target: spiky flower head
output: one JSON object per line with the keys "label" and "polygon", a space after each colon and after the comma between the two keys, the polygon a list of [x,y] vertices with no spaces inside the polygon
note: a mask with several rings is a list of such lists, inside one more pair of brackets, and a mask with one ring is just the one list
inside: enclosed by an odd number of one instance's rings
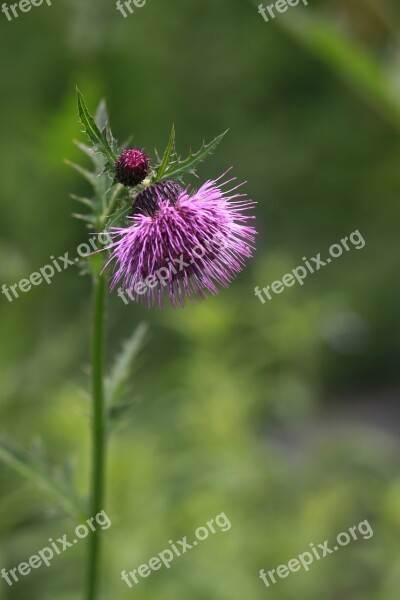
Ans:
{"label": "spiky flower head", "polygon": [[139,184],[145,179],[149,172],[149,158],[142,149],[131,148],[123,151],[118,157],[115,163],[115,177],[118,182],[126,186],[133,187]]}
{"label": "spiky flower head", "polygon": [[[89,269],[95,278],[112,262],[114,269],[111,278],[111,289],[122,283],[118,293],[125,300],[125,293],[134,301],[144,301],[149,307],[155,303],[162,307],[166,295],[174,307],[183,306],[188,297],[192,300],[205,298],[208,293],[218,294],[218,286],[227,287],[242,268],[252,253],[256,231],[248,222],[255,217],[248,214],[255,204],[237,190],[242,186],[235,183],[231,190],[226,187],[236,179],[222,182],[223,176],[216,180],[208,180],[194,193],[180,184],[186,176],[196,175],[197,166],[213,153],[227,132],[222,133],[184,158],[176,150],[175,126],[172,127],[167,146],[162,156],[157,153],[157,163],[149,170],[149,159],[142,149],[121,150],[111,130],[105,105],[101,102],[95,117],[91,115],[81,92],[77,89],[77,101],[79,118],[90,141],[91,146],[79,145],[91,158],[95,167],[91,181],[95,191],[95,199],[78,198],[85,206],[90,205],[91,213],[77,216],[88,222],[90,227],[102,229],[97,235],[107,235],[111,241],[107,247],[110,255],[102,271],[103,257],[89,260]],[[80,166],[75,165],[78,171],[88,176]],[[116,180],[124,185],[113,185]],[[131,221],[127,227],[126,218]]]}
{"label": "spiky flower head", "polygon": [[252,255],[256,230],[247,223],[255,217],[246,214],[255,204],[237,189],[242,186],[234,184],[232,190],[225,187],[237,180],[231,179],[220,184],[220,179],[208,181],[193,193],[171,180],[154,183],[137,196],[130,219],[131,223],[127,228],[113,227],[109,230],[113,241],[109,247],[111,255],[107,264],[114,263],[114,268],[111,283],[112,290],[120,283],[131,300],[146,303],[149,307],[156,303],[162,308],[165,293],[174,307],[183,307],[187,298],[193,301],[206,298],[208,293],[218,294],[218,286],[227,287],[244,266],[245,260]]}

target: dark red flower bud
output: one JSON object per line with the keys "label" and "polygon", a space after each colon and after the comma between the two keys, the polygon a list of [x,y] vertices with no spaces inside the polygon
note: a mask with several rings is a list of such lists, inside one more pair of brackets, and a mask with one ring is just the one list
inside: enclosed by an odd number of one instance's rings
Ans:
{"label": "dark red flower bud", "polygon": [[115,177],[118,182],[126,186],[134,187],[143,181],[149,173],[149,158],[142,149],[129,149],[128,150],[124,150],[115,163]]}

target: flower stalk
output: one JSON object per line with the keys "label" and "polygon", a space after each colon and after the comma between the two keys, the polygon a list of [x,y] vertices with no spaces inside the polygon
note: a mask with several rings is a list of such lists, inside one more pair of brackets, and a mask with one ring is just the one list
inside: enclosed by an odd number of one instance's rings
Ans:
{"label": "flower stalk", "polygon": [[[209,180],[194,194],[183,187],[183,175],[196,175],[196,167],[218,146],[225,134],[220,135],[183,159],[176,152],[174,126],[165,151],[158,164],[151,168],[149,158],[142,148],[121,148],[111,133],[105,104],[101,103],[94,118],[90,113],[82,95],[77,89],[78,115],[91,145],[76,143],[90,158],[94,165],[94,171],[88,171],[80,166],[70,163],[92,186],[95,195],[91,199],[74,197],[92,210],[82,215],[75,215],[86,221],[92,233],[109,235],[108,257],[96,252],[88,260],[93,283],[92,364],[91,474],[89,511],[92,518],[105,509],[107,432],[113,420],[124,416],[129,403],[120,402],[132,363],[144,337],[145,327],[140,325],[125,345],[113,368],[105,375],[105,345],[106,281],[103,269],[116,260],[110,284],[111,289],[121,280],[130,293],[137,292],[137,285],[143,286],[140,276],[151,280],[151,293],[145,294],[148,306],[156,302],[162,307],[163,288],[167,285],[172,306],[184,306],[184,296],[206,298],[206,292],[218,293],[217,283],[225,288],[241,269],[246,258],[251,257],[255,231],[247,222],[254,217],[244,214],[254,205],[239,190],[234,178],[224,182]],[[96,529],[89,539],[85,600],[98,600],[100,587],[101,537]],[[158,282],[153,273],[163,271],[164,280]],[[201,256],[191,254],[194,247],[203,249]],[[178,260],[186,268],[178,271],[174,264]],[[211,245],[215,237],[220,238],[218,248]],[[230,190],[222,189],[232,182],[234,187]],[[171,266],[171,274],[164,261]],[[166,285],[165,272],[169,275]]]}
{"label": "flower stalk", "polygon": [[[106,426],[104,380],[105,323],[105,302],[106,282],[102,274],[93,282],[93,313],[92,336],[92,423],[92,467],[90,513],[92,517],[104,510],[105,472],[106,462]],[[98,575],[100,556],[100,531],[96,529],[90,537],[89,546],[86,600],[96,600],[99,581]]]}

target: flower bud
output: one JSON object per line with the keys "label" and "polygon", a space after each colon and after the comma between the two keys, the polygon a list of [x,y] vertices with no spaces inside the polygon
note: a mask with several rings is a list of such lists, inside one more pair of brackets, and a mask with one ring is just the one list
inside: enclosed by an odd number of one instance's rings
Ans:
{"label": "flower bud", "polygon": [[149,157],[145,154],[143,150],[137,149],[127,149],[129,150],[124,150],[115,163],[115,176],[117,181],[125,186],[134,187],[143,181],[149,173]]}
{"label": "flower bud", "polygon": [[184,191],[182,187],[174,181],[170,180],[165,180],[153,184],[139,193],[134,202],[132,209],[132,215],[141,214],[152,216],[160,209],[160,201],[168,202],[174,206],[178,198]]}

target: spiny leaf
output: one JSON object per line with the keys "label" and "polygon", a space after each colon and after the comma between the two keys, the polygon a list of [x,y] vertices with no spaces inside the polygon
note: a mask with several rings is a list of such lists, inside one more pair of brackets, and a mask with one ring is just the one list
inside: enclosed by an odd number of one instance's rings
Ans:
{"label": "spiny leaf", "polygon": [[93,155],[93,149],[89,146],[78,140],[74,139],[73,142],[74,144],[86,154],[90,157],[94,156]]}
{"label": "spiny leaf", "polygon": [[74,194],[70,194],[70,198],[80,203],[93,209],[94,203],[94,201],[90,199],[83,197],[78,196]]}
{"label": "spiny leaf", "polygon": [[82,95],[77,89],[77,94],[79,115],[89,138],[93,146],[77,141],[73,141],[85,154],[89,156],[94,166],[93,170],[88,170],[77,164],[65,161],[88,181],[94,190],[92,199],[76,197],[74,198],[89,208],[88,214],[73,214],[77,218],[86,222],[88,226],[98,232],[102,231],[109,220],[109,226],[119,224],[123,221],[131,209],[132,201],[128,194],[123,198],[122,190],[126,189],[115,181],[114,165],[118,150],[118,145],[112,134],[108,122],[108,116],[105,103],[101,101],[94,119],[89,113]]}
{"label": "spiny leaf", "polygon": [[112,170],[113,168],[108,161],[106,157],[102,154],[95,152],[93,148],[77,140],[73,140],[73,143],[83,152],[89,156],[95,168],[93,175],[97,177],[102,174],[108,169]]}
{"label": "spiny leaf", "polygon": [[100,151],[111,163],[114,163],[117,158],[109,143],[105,134],[100,131],[94,119],[90,114],[87,108],[85,101],[81,92],[77,89],[77,95],[78,111],[80,119],[85,129],[86,133],[93,144],[96,150]]}
{"label": "spiny leaf", "polygon": [[225,132],[218,136],[208,144],[204,143],[198,152],[190,154],[186,159],[182,160],[179,159],[171,163],[165,171],[163,178],[180,178],[183,174],[188,173],[196,174],[195,166],[204,161],[206,157],[214,151],[228,131],[227,129]]}
{"label": "spiny leaf", "polygon": [[156,157],[157,162],[160,163],[161,163],[161,159],[158,152],[156,148],[154,148],[154,152]]}
{"label": "spiny leaf", "polygon": [[108,220],[104,228],[106,231],[113,227],[117,227],[124,224],[126,218],[132,209],[130,204],[124,206],[118,210],[113,213]]}
{"label": "spiny leaf", "polygon": [[119,422],[127,418],[132,411],[136,408],[141,401],[139,397],[135,397],[129,402],[124,402],[116,404],[110,407],[108,411],[108,415],[111,422],[114,423]]}
{"label": "spiny leaf", "polygon": [[75,170],[76,171],[81,175],[94,187],[96,186],[97,181],[97,177],[95,173],[91,172],[77,164],[72,162],[67,159],[65,159],[65,163]]}
{"label": "spiny leaf", "polygon": [[148,328],[146,324],[142,322],[136,329],[131,337],[125,343],[121,352],[115,361],[114,365],[109,376],[106,381],[106,398],[109,405],[110,406],[116,403],[122,395],[131,372],[133,363],[142,346]]}
{"label": "spiny leaf", "polygon": [[163,177],[168,167],[169,162],[171,156],[175,149],[175,128],[173,124],[168,144],[166,149],[162,160],[160,165],[157,170],[155,181],[160,181]]}
{"label": "spiny leaf", "polygon": [[113,135],[111,130],[110,125],[107,107],[105,100],[102,100],[99,105],[96,112],[95,121],[103,136],[108,143],[113,153],[119,154],[120,150],[116,140]]}
{"label": "spiny leaf", "polygon": [[72,213],[72,215],[71,216],[77,219],[91,224],[92,225],[94,224],[96,219],[93,215],[87,214],[76,213]]}
{"label": "spiny leaf", "polygon": [[35,459],[9,439],[2,436],[0,438],[0,459],[2,461],[21,475],[32,482],[38,487],[50,495],[57,499],[58,503],[70,514],[75,517],[81,518],[85,513],[84,508],[66,484],[61,477],[51,472],[44,459],[39,458]]}
{"label": "spiny leaf", "polygon": [[106,129],[108,122],[109,118],[108,115],[107,106],[105,100],[101,100],[98,106],[95,117],[95,121],[97,125],[101,132],[102,132]]}

